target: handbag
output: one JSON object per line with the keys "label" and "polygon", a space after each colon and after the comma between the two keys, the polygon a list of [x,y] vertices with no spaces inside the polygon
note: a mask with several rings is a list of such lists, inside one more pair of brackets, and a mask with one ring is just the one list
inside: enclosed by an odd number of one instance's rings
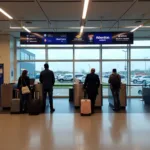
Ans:
{"label": "handbag", "polygon": [[[22,85],[21,92],[22,90],[22,94],[29,94],[30,92],[29,87],[27,85],[25,86]],[[25,80],[24,83],[26,84]]]}

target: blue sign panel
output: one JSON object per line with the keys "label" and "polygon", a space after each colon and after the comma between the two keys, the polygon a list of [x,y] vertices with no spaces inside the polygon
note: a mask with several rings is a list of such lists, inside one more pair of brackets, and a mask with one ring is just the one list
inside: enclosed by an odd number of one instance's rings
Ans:
{"label": "blue sign panel", "polygon": [[112,44],[112,33],[95,33],[94,38],[94,43],[99,44]]}

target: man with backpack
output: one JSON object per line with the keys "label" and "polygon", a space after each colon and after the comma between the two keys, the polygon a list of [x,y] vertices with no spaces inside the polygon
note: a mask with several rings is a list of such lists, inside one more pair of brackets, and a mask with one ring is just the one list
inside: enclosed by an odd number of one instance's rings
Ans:
{"label": "man with backpack", "polygon": [[119,96],[121,84],[121,78],[119,74],[118,74],[116,69],[114,69],[113,68],[112,73],[109,78],[109,81],[108,81],[110,84],[111,89],[113,97],[114,97],[114,102],[115,106],[114,110],[119,110],[120,108],[120,101]]}

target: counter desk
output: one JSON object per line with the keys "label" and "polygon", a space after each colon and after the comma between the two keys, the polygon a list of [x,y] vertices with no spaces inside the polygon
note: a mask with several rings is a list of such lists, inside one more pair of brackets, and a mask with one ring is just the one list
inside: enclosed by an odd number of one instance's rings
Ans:
{"label": "counter desk", "polygon": [[[119,98],[120,96],[120,104],[121,108],[125,108],[127,106],[127,102],[126,89],[126,84],[122,84],[121,86],[120,93]],[[110,86],[108,88],[108,97],[109,105],[114,107],[114,100]]]}
{"label": "counter desk", "polygon": [[[74,93],[74,106],[76,107],[80,107],[81,98],[82,99],[84,99],[84,93],[83,84],[75,84],[73,85]],[[102,86],[101,84],[98,90],[98,93],[97,98],[95,103],[95,107],[101,107],[103,105],[102,96]]]}

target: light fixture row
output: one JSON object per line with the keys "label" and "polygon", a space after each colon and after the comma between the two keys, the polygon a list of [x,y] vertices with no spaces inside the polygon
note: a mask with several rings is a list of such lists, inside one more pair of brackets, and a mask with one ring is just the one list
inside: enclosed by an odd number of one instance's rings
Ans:
{"label": "light fixture row", "polygon": [[[6,11],[1,8],[0,9],[0,13],[1,13],[7,17],[8,19],[13,20],[13,17],[6,12]],[[23,29],[28,32],[31,33],[31,32],[27,27],[23,26],[22,27]]]}
{"label": "light fixture row", "polygon": [[87,14],[89,4],[89,0],[84,0],[84,4],[83,11],[81,24],[80,31],[80,35],[82,35],[84,29],[85,23],[85,21]]}
{"label": "light fixture row", "polygon": [[[85,21],[88,9],[89,4],[89,0],[84,0],[84,4],[83,11],[81,24],[80,31],[80,35],[82,35],[85,25]],[[130,32],[134,32],[145,25],[142,24],[138,26],[131,30]],[[84,25],[83,23],[84,21]]]}

